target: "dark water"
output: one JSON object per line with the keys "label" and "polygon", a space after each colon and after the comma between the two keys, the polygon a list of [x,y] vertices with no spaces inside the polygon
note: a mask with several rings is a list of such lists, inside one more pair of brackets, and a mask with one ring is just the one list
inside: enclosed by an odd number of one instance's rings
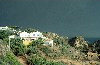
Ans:
{"label": "dark water", "polygon": [[90,43],[94,43],[95,41],[100,40],[100,38],[85,38],[85,40],[86,40]]}
{"label": "dark water", "polygon": [[100,36],[100,29],[99,31],[100,25],[100,0],[0,0],[0,26],[13,25],[15,25],[25,27],[30,27],[40,29],[42,31],[48,31],[57,33],[61,35],[65,35],[69,37],[72,37],[82,35],[85,37],[95,38],[99,38]]}

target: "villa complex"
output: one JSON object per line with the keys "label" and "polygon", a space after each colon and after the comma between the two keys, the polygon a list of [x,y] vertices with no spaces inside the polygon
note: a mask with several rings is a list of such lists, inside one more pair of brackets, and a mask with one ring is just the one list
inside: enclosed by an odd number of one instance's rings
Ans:
{"label": "villa complex", "polygon": [[21,32],[19,36],[22,38],[20,39],[29,40],[37,40],[39,38],[45,38],[47,37],[43,37],[42,33],[37,31],[38,32],[34,32],[28,33],[24,31],[25,32]]}
{"label": "villa complex", "polygon": [[[23,44],[27,46],[28,45],[32,42],[32,41],[37,40],[40,38],[43,40],[44,44],[42,45],[49,45],[53,46],[53,40],[44,36],[43,36],[42,32],[37,31],[35,32],[30,32],[30,33],[23,31],[25,32],[19,31],[18,32],[17,30],[17,35],[11,35],[9,36],[9,40],[13,38],[18,38],[22,40],[23,40]],[[0,27],[0,30],[9,30],[15,32],[16,30],[13,29],[8,27],[8,26],[4,27]]]}

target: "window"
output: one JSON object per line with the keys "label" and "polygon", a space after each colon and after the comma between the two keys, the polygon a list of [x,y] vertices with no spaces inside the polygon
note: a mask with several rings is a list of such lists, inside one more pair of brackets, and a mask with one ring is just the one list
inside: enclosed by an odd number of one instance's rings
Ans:
{"label": "window", "polygon": [[35,36],[35,34],[32,35]]}
{"label": "window", "polygon": [[40,34],[36,35],[39,36],[39,35]]}

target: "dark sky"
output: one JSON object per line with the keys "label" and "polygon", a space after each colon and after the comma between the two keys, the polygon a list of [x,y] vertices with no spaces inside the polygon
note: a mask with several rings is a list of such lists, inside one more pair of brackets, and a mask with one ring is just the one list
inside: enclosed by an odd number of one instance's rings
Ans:
{"label": "dark sky", "polygon": [[39,28],[42,31],[49,31],[61,34],[61,35],[65,35],[69,36],[69,37],[78,35],[82,35],[86,37],[100,37],[100,6],[100,0],[0,0],[0,26],[13,25],[15,25],[25,27]]}

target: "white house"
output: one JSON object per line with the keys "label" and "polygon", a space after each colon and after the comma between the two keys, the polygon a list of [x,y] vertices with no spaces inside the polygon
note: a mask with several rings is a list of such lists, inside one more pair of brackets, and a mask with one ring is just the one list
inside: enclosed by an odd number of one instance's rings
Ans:
{"label": "white house", "polygon": [[10,29],[6,26],[7,27],[0,27],[0,30],[6,30]]}
{"label": "white house", "polygon": [[24,39],[23,42],[25,45],[30,45],[28,44],[32,42],[32,40],[38,40],[38,38],[42,38],[44,41],[44,45],[48,45],[53,46],[53,40],[51,39],[47,39],[49,38],[44,37],[42,33],[37,31],[38,32],[34,32],[28,33],[24,31],[25,32],[20,32],[19,35],[21,39]]}
{"label": "white house", "polygon": [[20,32],[20,35],[18,35],[22,38],[20,39],[24,39],[28,37],[29,35],[29,33],[28,33],[24,31],[25,32]]}
{"label": "white house", "polygon": [[34,32],[28,33],[24,31],[25,32],[21,32],[20,35],[21,39],[30,40],[37,40],[39,38],[43,38],[43,37],[42,33],[37,31],[38,32]]}

